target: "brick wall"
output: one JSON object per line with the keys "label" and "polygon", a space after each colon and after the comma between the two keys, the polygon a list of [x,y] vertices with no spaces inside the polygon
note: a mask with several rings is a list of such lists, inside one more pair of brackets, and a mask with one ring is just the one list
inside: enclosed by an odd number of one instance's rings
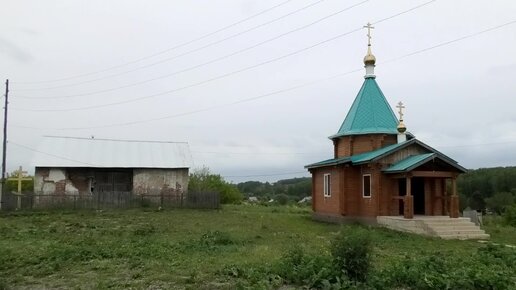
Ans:
{"label": "brick wall", "polygon": [[371,151],[379,149],[383,147],[397,143],[397,138],[395,135],[375,134],[369,135],[345,136],[334,140],[334,150],[336,158],[341,157],[349,156]]}
{"label": "brick wall", "polygon": [[[340,192],[339,188],[341,184],[341,181],[339,177],[339,172],[340,170],[336,167],[332,166],[332,167],[321,168],[313,169],[312,174],[313,189],[312,196],[313,208],[315,212],[323,213],[325,214],[340,215]],[[331,174],[331,196],[327,197],[324,196],[324,174],[328,174],[327,173]]]}

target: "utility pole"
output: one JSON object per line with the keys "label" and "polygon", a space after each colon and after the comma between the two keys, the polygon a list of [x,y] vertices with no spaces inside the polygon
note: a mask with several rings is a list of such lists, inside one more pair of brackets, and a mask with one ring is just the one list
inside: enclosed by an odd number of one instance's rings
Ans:
{"label": "utility pole", "polygon": [[4,113],[3,140],[2,163],[2,177],[1,181],[0,198],[0,210],[2,209],[3,199],[2,200],[4,191],[5,193],[6,177],[6,162],[7,140],[7,126],[8,106],[8,102],[9,84],[9,80],[7,79],[5,83],[5,98]]}

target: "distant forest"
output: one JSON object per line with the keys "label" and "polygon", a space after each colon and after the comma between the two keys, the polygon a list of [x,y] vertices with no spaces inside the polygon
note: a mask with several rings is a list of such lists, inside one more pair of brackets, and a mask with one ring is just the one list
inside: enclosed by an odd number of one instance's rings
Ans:
{"label": "distant forest", "polygon": [[482,209],[489,208],[499,213],[503,211],[505,207],[512,205],[516,202],[516,167],[497,167],[495,168],[483,168],[469,171],[459,177],[457,182],[458,190],[461,195],[461,202],[465,208],[467,205],[473,209]]}
{"label": "distant forest", "polygon": [[273,199],[281,195],[285,195],[294,200],[298,200],[311,195],[311,177],[305,177],[303,178],[296,178],[281,180],[274,183],[254,181],[250,181],[239,183],[237,184],[237,188],[247,197],[252,196],[260,198],[264,200]]}
{"label": "distant forest", "polygon": [[[516,202],[516,167],[497,167],[495,168],[483,168],[469,171],[459,177],[457,183],[458,191],[461,196],[461,204],[463,208],[468,206],[474,209],[484,209],[488,207],[502,212],[504,205],[510,205]],[[254,181],[248,181],[237,184],[238,189],[247,197],[252,196],[264,199],[273,199],[279,195],[286,195],[293,200],[298,200],[311,195],[311,178],[296,178],[281,180],[274,183]]]}

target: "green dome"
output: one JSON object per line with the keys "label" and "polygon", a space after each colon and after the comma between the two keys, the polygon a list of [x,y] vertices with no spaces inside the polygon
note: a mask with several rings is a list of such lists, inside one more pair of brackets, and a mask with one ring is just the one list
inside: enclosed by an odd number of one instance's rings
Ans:
{"label": "green dome", "polygon": [[352,135],[377,134],[398,134],[397,127],[398,121],[394,113],[374,78],[366,78],[362,86],[337,134],[330,136],[331,139],[343,136]]}

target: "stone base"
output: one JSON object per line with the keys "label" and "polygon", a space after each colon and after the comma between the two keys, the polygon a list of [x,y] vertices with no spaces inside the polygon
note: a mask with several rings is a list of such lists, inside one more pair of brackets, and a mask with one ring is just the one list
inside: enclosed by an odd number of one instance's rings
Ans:
{"label": "stone base", "polygon": [[471,222],[469,218],[451,218],[448,216],[416,216],[411,219],[406,219],[401,216],[379,216],[377,219],[378,224],[390,229],[400,231],[435,237],[439,237],[443,239],[488,239],[491,237],[477,226]]}

